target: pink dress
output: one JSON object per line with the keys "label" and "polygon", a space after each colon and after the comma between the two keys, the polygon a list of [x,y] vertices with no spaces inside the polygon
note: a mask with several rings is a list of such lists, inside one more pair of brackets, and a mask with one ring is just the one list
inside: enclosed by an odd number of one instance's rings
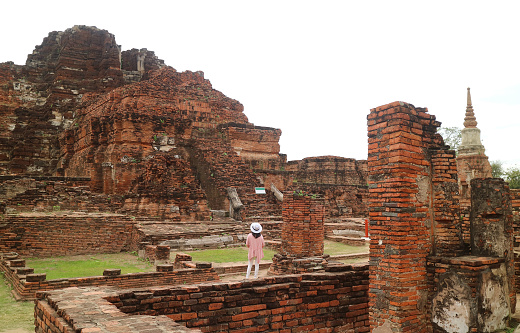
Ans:
{"label": "pink dress", "polygon": [[262,235],[256,239],[251,232],[247,235],[246,246],[249,248],[248,253],[248,260],[250,260],[255,257],[259,260],[263,258],[264,256],[263,250],[264,244],[264,239]]}

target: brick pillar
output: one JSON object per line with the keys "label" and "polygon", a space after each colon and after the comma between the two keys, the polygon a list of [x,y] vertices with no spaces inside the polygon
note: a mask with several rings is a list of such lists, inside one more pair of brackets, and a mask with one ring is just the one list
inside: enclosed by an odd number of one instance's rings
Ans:
{"label": "brick pillar", "polygon": [[439,124],[427,111],[402,102],[395,102],[371,110],[368,119],[368,140],[369,208],[371,241],[370,246],[370,287],[369,298],[371,331],[375,333],[386,332],[426,332],[431,326],[426,307],[428,292],[426,273],[426,259],[432,250],[432,241],[434,236],[431,224],[433,212],[432,197],[431,165],[426,154],[430,145],[439,144],[435,131]]}
{"label": "brick pillar", "polygon": [[504,180],[496,178],[478,178],[471,180],[471,211],[470,215],[471,229],[471,245],[472,255],[504,258],[507,272],[510,284],[509,285],[511,304],[516,304],[514,281],[515,276],[514,267],[512,208],[508,184]]}
{"label": "brick pillar", "polygon": [[282,240],[281,253],[285,255],[292,256],[297,258],[317,256],[322,256],[324,249],[324,217],[325,209],[321,199],[315,199],[309,195],[299,195],[289,191],[284,193],[284,198],[282,212],[283,221],[282,232]]}

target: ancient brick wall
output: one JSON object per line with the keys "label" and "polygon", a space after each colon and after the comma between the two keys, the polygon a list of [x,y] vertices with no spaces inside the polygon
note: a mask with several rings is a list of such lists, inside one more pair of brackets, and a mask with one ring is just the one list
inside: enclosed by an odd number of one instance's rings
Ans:
{"label": "ancient brick wall", "polygon": [[306,192],[319,194],[324,200],[327,220],[340,220],[347,217],[366,217],[368,213],[367,200],[368,196],[367,177],[367,162],[334,156],[309,157],[298,161],[291,161],[281,166],[283,170],[273,169],[269,170],[256,168],[252,170],[261,176],[265,186],[268,190],[273,183],[279,191],[302,190]]}
{"label": "ancient brick wall", "polygon": [[273,128],[257,126],[250,124],[243,124],[231,123],[219,126],[219,127],[226,135],[229,140],[231,145],[244,162],[248,164],[254,169],[280,170],[284,165],[286,161],[286,155],[280,155],[280,148],[279,141],[281,134],[281,130]]}
{"label": "ancient brick wall", "polygon": [[2,212],[10,214],[36,212],[59,213],[64,211],[115,212],[121,209],[125,198],[117,195],[107,196],[93,193],[89,190],[90,178],[76,178],[45,176],[34,176],[29,178],[22,176],[0,176],[0,197],[3,201],[1,206]]}
{"label": "ancient brick wall", "polygon": [[177,158],[172,152],[155,154],[153,159],[147,160],[144,172],[133,181],[132,195],[127,198],[124,204],[124,210],[128,213],[134,212],[138,215],[154,216],[174,220],[193,221],[210,220],[210,214],[205,195],[194,175],[188,161],[181,158]]}
{"label": "ancient brick wall", "polygon": [[301,184],[295,182],[293,186],[287,187],[289,192],[301,190],[308,193],[318,194],[323,201],[325,208],[325,221],[335,221],[347,217],[364,217],[368,216],[368,189],[366,186],[346,185],[319,184],[307,183]]}
{"label": "ancient brick wall", "polygon": [[190,161],[196,168],[198,178],[205,189],[209,204],[212,209],[220,209],[227,210],[229,207],[229,202],[227,196],[227,187],[235,187],[242,201],[245,193],[254,193],[255,187],[260,185],[260,181],[256,177],[252,170],[245,164],[229,145],[224,142],[218,142],[206,140],[199,140],[192,153]]}
{"label": "ancient brick wall", "polygon": [[[77,330],[93,327],[89,315],[84,312],[99,313],[96,309],[101,308],[120,311],[128,315],[117,318],[108,314],[94,315],[97,328],[104,329],[107,325],[120,326],[120,321],[132,318],[146,322],[164,315],[189,328],[206,332],[235,332],[258,331],[280,332],[285,331],[313,331],[368,332],[368,270],[366,265],[344,267],[346,271],[262,278],[254,281],[245,281],[222,283],[208,283],[196,285],[185,285],[161,288],[148,288],[139,290],[117,291],[106,289],[67,289],[43,294],[41,299],[37,301],[37,323],[41,322],[41,310],[48,305],[54,311],[46,310],[53,323],[61,320],[70,325],[73,320]],[[82,309],[74,304],[89,303],[88,309]],[[130,328],[127,332],[138,332]]]}
{"label": "ancient brick wall", "polygon": [[445,255],[454,256],[461,252],[461,243],[459,230],[457,177],[453,151],[445,150],[441,137],[435,133],[439,123],[423,109],[401,102],[395,102],[371,110],[368,119],[369,150],[368,155],[370,232],[371,327],[374,331],[386,328],[402,332],[409,331],[425,332],[430,326],[426,306],[428,286],[426,276],[427,257],[436,252]]}
{"label": "ancient brick wall", "polygon": [[[53,301],[47,300],[43,300],[38,302],[35,307],[35,324],[36,328],[39,332],[52,333],[64,333],[73,332],[77,330],[84,332],[92,331],[99,332],[101,328],[95,322],[100,321],[100,325],[105,331],[116,330],[122,332],[143,332],[143,327],[156,333],[200,333],[200,330],[189,329],[173,321],[165,316],[141,316],[140,318],[130,317],[125,317],[113,320],[109,323],[101,322],[103,316],[106,322],[106,316],[100,308],[108,303],[104,299],[98,298],[95,303],[88,302],[83,305],[83,309],[69,309],[69,313],[79,314],[80,320],[76,319],[77,322],[73,323],[62,318],[55,309],[57,307]],[[90,313],[88,318],[94,318],[94,322],[86,323],[81,315],[88,311]],[[97,312],[97,316],[93,314],[93,310]],[[66,299],[67,295],[62,298]]]}
{"label": "ancient brick wall", "polygon": [[336,185],[359,185],[363,186],[367,185],[367,162],[363,160],[357,160],[350,158],[346,158],[334,156],[322,156],[318,157],[311,157],[296,161],[290,161],[284,169],[295,173],[293,181],[299,183],[333,184]]}
{"label": "ancient brick wall", "polygon": [[128,217],[111,214],[83,214],[79,213],[70,215],[62,214],[45,214],[34,214],[11,216],[4,217],[0,224],[0,252],[16,252],[24,256],[34,256],[43,257],[82,254],[107,253],[116,253],[125,250],[136,250],[131,242],[134,229],[134,221]]}

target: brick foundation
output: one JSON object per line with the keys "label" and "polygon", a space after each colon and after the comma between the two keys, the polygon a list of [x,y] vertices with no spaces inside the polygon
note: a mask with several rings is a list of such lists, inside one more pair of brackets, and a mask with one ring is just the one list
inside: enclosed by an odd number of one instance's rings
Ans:
{"label": "brick foundation", "polygon": [[[97,329],[101,332],[108,332],[111,328],[123,326],[131,318],[144,324],[149,322],[154,318],[159,321],[166,316],[170,318],[170,322],[164,322],[173,333],[173,321],[192,329],[190,332],[237,332],[260,331],[287,332],[293,331],[324,332],[368,332],[368,265],[345,265],[342,272],[333,272],[272,277],[248,281],[150,288],[135,290],[117,291],[105,288],[90,288],[68,289],[43,293],[37,303],[37,329],[43,326],[45,322],[59,322],[62,327],[73,327],[87,333],[89,329]],[[156,329],[158,333],[168,331],[160,324]],[[126,332],[140,332],[137,328],[126,327]],[[65,332],[58,327],[47,332]],[[89,304],[85,308],[81,304]],[[86,312],[92,313],[85,317]]]}
{"label": "brick foundation", "polygon": [[37,291],[44,291],[57,290],[70,287],[105,286],[112,286],[120,288],[141,288],[150,286],[167,285],[175,285],[189,283],[199,283],[209,281],[217,281],[220,279],[210,264],[195,264],[189,269],[183,269],[173,270],[173,265],[169,265],[170,269],[164,265],[157,265],[157,272],[150,272],[126,274],[105,274],[99,276],[51,280],[47,280],[45,274],[33,274],[33,269],[25,266],[25,260],[20,260],[18,255],[10,253],[11,254],[0,254],[0,271],[4,273],[6,280],[10,283],[13,288],[13,293],[17,299],[33,299]]}

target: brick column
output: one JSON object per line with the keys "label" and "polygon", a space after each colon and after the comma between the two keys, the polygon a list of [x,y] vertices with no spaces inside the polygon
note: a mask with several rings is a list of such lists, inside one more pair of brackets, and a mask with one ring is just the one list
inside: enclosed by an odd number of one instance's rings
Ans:
{"label": "brick column", "polygon": [[320,199],[315,199],[309,195],[299,195],[292,192],[285,192],[284,197],[282,215],[284,222],[282,228],[282,240],[281,253],[298,258],[317,256],[322,256],[324,249],[324,217],[325,209]]}
{"label": "brick column", "polygon": [[370,323],[372,332],[426,332],[430,326],[426,308],[428,292],[426,274],[426,258],[431,253],[434,234],[432,228],[432,196],[431,165],[426,155],[430,146],[439,143],[435,131],[439,123],[424,110],[402,102],[395,102],[371,110],[368,119],[368,140],[369,208],[371,240],[370,245]]}

